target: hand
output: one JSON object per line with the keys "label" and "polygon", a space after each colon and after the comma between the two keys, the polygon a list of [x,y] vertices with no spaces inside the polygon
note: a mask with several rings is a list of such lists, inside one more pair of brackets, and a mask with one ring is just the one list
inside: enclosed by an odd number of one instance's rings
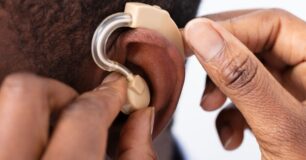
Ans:
{"label": "hand", "polygon": [[[305,106],[306,76],[305,50],[306,46],[306,25],[303,21],[284,11],[276,10],[261,10],[248,13],[244,11],[242,15],[228,20],[221,21],[217,23],[204,18],[197,19],[189,23],[184,32],[184,37],[207,72],[212,81],[208,85],[204,93],[202,104],[203,108],[207,110],[214,110],[222,106],[226,98],[226,96],[230,98],[237,108],[229,108],[222,111],[217,120],[217,127],[222,143],[226,149],[235,149],[240,145],[243,138],[243,130],[247,127],[251,128],[259,144],[263,159],[304,159],[306,155],[305,151],[306,145],[306,110]],[[227,14],[229,15],[242,14],[238,12],[234,14]]]}
{"label": "hand", "polygon": [[[119,75],[113,74],[106,78],[102,84],[95,90],[79,96],[73,89],[57,81],[29,74],[15,74],[7,77],[2,84],[0,90],[0,160],[15,159],[29,160],[42,159],[62,159],[66,160],[85,159],[104,159],[108,129],[119,112],[121,107],[126,101],[126,80]],[[123,160],[134,159],[140,157],[147,159],[155,159],[155,155],[152,149],[151,143],[152,118],[154,118],[154,108],[149,108],[135,112],[130,116],[123,130],[120,139],[120,144],[118,158]],[[50,132],[50,126],[53,119],[49,118],[56,113],[60,113],[52,130]]]}

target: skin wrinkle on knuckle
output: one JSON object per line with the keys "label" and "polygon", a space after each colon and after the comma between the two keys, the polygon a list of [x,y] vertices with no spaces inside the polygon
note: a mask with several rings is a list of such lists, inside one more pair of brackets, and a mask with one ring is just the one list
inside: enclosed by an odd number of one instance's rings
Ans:
{"label": "skin wrinkle on knuckle", "polygon": [[252,84],[250,83],[254,78],[257,75],[258,65],[254,59],[250,55],[246,54],[241,54],[229,55],[229,52],[236,51],[227,46],[226,52],[225,52],[217,57],[220,65],[220,74],[222,77],[221,81],[223,81],[224,85],[230,89],[233,90],[244,88],[250,90],[254,88],[256,87],[254,86],[249,84]]}

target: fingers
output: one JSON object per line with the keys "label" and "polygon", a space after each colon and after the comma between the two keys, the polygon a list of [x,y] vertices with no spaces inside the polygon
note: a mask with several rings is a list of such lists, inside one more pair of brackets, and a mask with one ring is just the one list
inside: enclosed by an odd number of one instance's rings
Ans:
{"label": "fingers", "polygon": [[231,103],[228,107],[221,111],[217,118],[216,123],[217,130],[221,141],[224,148],[228,150],[232,150],[237,148],[241,145],[244,135],[244,131],[247,126],[248,126],[244,118],[237,108],[232,104]]}
{"label": "fingers", "polygon": [[[268,130],[270,127],[274,127],[274,122],[287,124],[286,119],[288,115],[288,106],[296,106],[300,109],[302,108],[301,104],[288,93],[273,77],[264,67],[248,48],[247,48],[237,39],[218,24],[206,19],[196,19],[189,23],[186,28],[184,35],[187,41],[195,53],[200,62],[205,69],[212,80],[220,89],[224,93],[233,101],[244,116],[251,127],[255,127],[259,131],[264,128]],[[270,116],[275,116],[275,118],[271,120]]]}
{"label": "fingers", "polygon": [[[306,89],[305,86],[306,84],[303,77],[304,73],[301,69],[295,68],[293,66],[293,70],[288,70],[288,67],[295,65],[299,65],[299,68],[304,68],[299,64],[305,61],[306,57],[304,50],[306,44],[304,43],[306,34],[304,29],[306,26],[305,22],[285,11],[278,9],[268,9],[264,10],[243,10],[226,12],[204,16],[217,21],[251,50],[265,62],[266,67],[271,68],[270,72],[274,72],[277,71],[277,74],[281,73],[280,81],[285,88],[299,100],[304,100],[305,98],[304,94]],[[213,90],[216,95],[215,99],[219,99],[222,93],[217,93],[217,89]],[[284,74],[284,70],[287,70],[286,74]]]}
{"label": "fingers", "polygon": [[155,113],[154,108],[148,108],[136,112],[132,114],[129,118],[127,123],[124,127],[121,133],[119,148],[119,152],[118,159],[123,160],[131,160],[138,159],[153,160],[157,159],[152,146],[152,132],[154,120],[154,115]]}
{"label": "fingers", "polygon": [[207,77],[205,90],[201,101],[201,106],[204,110],[209,111],[213,111],[221,107],[225,102],[226,101],[226,97],[220,90],[211,80],[209,77]]}
{"label": "fingers", "polygon": [[[247,14],[243,15],[245,16],[236,17],[220,22],[221,25],[225,28],[249,48],[252,52],[257,53],[266,52],[274,55],[273,58],[279,58],[278,62],[283,62],[287,65],[294,65],[299,63],[305,60],[306,55],[304,51],[306,46],[305,39],[306,41],[306,30],[305,32],[306,23],[300,19],[285,11],[278,9],[270,9],[268,10],[261,10]],[[274,60],[269,59],[268,62],[274,62]],[[268,56],[270,58],[272,57]]]}
{"label": "fingers", "polygon": [[20,159],[20,157],[25,160],[30,160],[39,158],[48,141],[49,119],[52,110],[57,110],[62,108],[72,101],[78,94],[71,88],[56,81],[39,77],[34,75],[26,74],[15,74],[7,77],[2,83],[0,93],[0,130],[0,159]]}
{"label": "fingers", "polygon": [[62,114],[53,134],[53,135],[43,159],[62,159],[66,160],[85,159],[103,159],[104,157],[107,138],[107,131],[113,121],[126,101],[126,94],[127,82],[125,78],[116,74],[112,74],[106,78],[100,87],[93,91],[83,94],[72,103]]}

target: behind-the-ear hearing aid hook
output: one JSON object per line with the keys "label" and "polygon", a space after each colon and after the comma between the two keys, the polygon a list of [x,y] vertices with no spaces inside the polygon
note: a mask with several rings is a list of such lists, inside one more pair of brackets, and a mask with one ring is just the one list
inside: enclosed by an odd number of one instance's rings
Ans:
{"label": "behind-the-ear hearing aid hook", "polygon": [[120,28],[125,27],[129,27],[132,22],[131,15],[124,13],[119,13],[112,15],[104,20],[97,28],[92,41],[92,55],[95,62],[101,69],[111,72],[118,72],[124,75],[128,79],[127,103],[121,110],[124,114],[129,114],[139,109],[143,108],[148,107],[150,100],[150,94],[149,89],[146,83],[143,78],[138,75],[134,75],[130,70],[121,64],[117,62],[110,60],[107,56],[107,43],[109,38],[114,31]]}
{"label": "behind-the-ear hearing aid hook", "polygon": [[97,65],[102,69],[111,72],[116,71],[114,72],[119,72],[125,76],[129,80],[127,81],[132,81],[134,76],[132,72],[124,66],[119,63],[116,62],[109,59],[106,54],[107,52],[107,43],[109,38],[114,31],[120,28],[125,27],[129,27],[132,22],[132,18],[131,15],[124,13],[119,13],[112,15],[104,20],[98,27],[94,35],[92,43],[92,52],[93,58]]}
{"label": "behind-the-ear hearing aid hook", "polygon": [[105,19],[97,28],[92,41],[92,55],[95,62],[101,69],[111,72],[115,71],[125,75],[128,81],[127,104],[120,110],[124,113],[128,114],[142,108],[148,107],[150,100],[150,94],[148,86],[144,79],[138,75],[134,75],[129,69],[122,65],[116,62],[109,59],[106,54],[107,50],[107,44],[108,40],[113,32],[118,29],[123,27],[138,28],[138,27],[150,29],[160,33],[162,35],[175,45],[183,57],[184,55],[184,50],[183,41],[179,29],[171,18],[168,12],[164,10],[157,6],[153,6],[135,2],[126,3],[125,12],[121,13],[114,14]]}

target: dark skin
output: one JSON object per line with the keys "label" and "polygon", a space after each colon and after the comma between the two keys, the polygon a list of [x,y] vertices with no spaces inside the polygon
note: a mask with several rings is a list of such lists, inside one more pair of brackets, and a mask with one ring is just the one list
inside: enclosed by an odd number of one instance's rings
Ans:
{"label": "dark skin", "polygon": [[[0,90],[1,116],[0,122],[6,131],[1,131],[1,139],[6,143],[1,143],[0,159],[5,159],[23,157],[23,159],[36,159],[40,157],[47,159],[63,159],[90,158],[94,159],[103,157],[107,136],[107,130],[119,113],[120,106],[124,105],[124,98],[126,85],[124,79],[102,85],[103,90],[91,91],[99,86],[108,73],[101,70],[92,61],[90,50],[91,38],[96,27],[106,16],[123,10],[126,1],[69,0],[63,1],[35,1],[31,0],[25,1],[18,0],[14,1],[5,0],[0,2],[0,32],[1,36],[0,45],[0,80],[2,81]],[[176,48],[158,33],[142,29],[125,32],[118,32],[119,40],[115,41],[109,51],[109,57],[126,65],[135,73],[143,75],[149,84],[152,96],[151,105],[155,107],[156,117],[153,136],[159,134],[170,120],[177,103],[183,83],[184,75],[184,61],[179,54]],[[118,156],[122,159],[129,159],[131,155],[146,156],[155,159],[152,149],[143,145],[149,143],[151,135],[150,130],[151,125],[152,110],[151,108],[134,113],[127,121],[118,149]],[[199,2],[198,0],[178,1],[171,0],[167,1],[158,0],[156,1],[140,1],[152,4],[159,5],[170,12],[178,24],[182,26],[195,15]],[[132,137],[144,137],[136,141],[126,141]],[[30,72],[30,74],[13,74],[17,72]],[[16,149],[12,146],[17,146],[20,154],[16,156]],[[133,126],[142,126],[150,129],[134,128]],[[31,111],[29,115],[25,114],[25,110]],[[71,146],[83,146],[77,149]],[[135,146],[144,149],[140,151]],[[51,115],[58,115],[53,117],[51,122]],[[53,127],[49,133],[51,123]],[[39,111],[41,106],[44,111]],[[181,14],[183,7],[185,12]],[[94,116],[96,112],[101,114]],[[92,126],[90,122],[96,122]],[[40,132],[32,132],[38,129]],[[107,95],[118,95],[111,97]],[[15,139],[17,141],[6,141]],[[116,129],[118,125],[113,125]],[[112,131],[110,135],[115,135]],[[10,149],[10,145],[15,149]],[[37,126],[41,126],[40,130]]]}
{"label": "dark skin", "polygon": [[223,110],[220,113],[216,121],[217,130],[224,148],[228,150],[236,149],[242,143],[244,130],[249,127],[257,139],[263,160],[271,160],[275,159],[288,160],[298,160],[305,159],[305,144],[306,140],[305,131],[306,128],[305,91],[305,47],[306,23],[292,14],[280,9],[269,9],[265,10],[236,11],[207,16],[216,20],[217,23],[205,18],[200,18],[189,22],[184,31],[184,37],[210,78],[205,89],[201,105],[206,110],[215,110],[221,107],[227,97],[231,99],[233,103]]}
{"label": "dark skin", "polygon": [[[0,47],[1,61],[0,65],[2,85],[0,89],[0,159],[100,159],[105,155],[106,141],[109,128],[125,101],[126,80],[122,77],[112,75],[99,84],[106,77],[106,73],[97,68],[91,60],[89,46],[93,31],[99,22],[108,15],[123,9],[125,1],[31,1],[8,1],[0,1],[0,30],[1,36]],[[243,136],[242,131],[250,125],[259,143],[264,159],[303,159],[305,155],[305,133],[305,113],[304,82],[300,77],[305,71],[304,45],[298,47],[294,44],[303,44],[305,23],[284,11],[273,10],[269,11],[227,13],[213,16],[214,18],[229,19],[218,24],[206,19],[194,22],[185,33],[185,38],[214,82],[209,84],[202,101],[203,109],[212,110],[220,107],[224,101],[225,95],[231,98],[237,107],[224,110],[217,119],[217,126],[221,140],[226,149],[233,149],[240,145]],[[155,135],[160,132],[170,118],[176,105],[183,81],[183,59],[178,58],[176,49],[158,34],[147,30],[140,29],[122,34],[109,51],[109,56],[129,66],[136,73],[142,74],[149,83],[153,96],[151,105],[156,105],[157,117],[155,128]],[[117,159],[156,159],[151,146],[151,134],[154,109],[150,108],[135,112],[130,116],[122,131],[119,141]],[[178,24],[182,25],[195,14],[198,1],[147,1],[145,2],[159,5],[171,12]],[[202,41],[199,39],[216,32],[225,46],[215,58],[207,55],[214,42],[211,35]],[[7,75],[22,71],[26,71],[40,75],[22,74]],[[250,23],[260,29],[255,33]],[[253,51],[262,60],[263,64],[253,55]],[[54,113],[59,113],[57,118],[53,118]],[[295,83],[288,83],[283,83],[289,80]],[[211,45],[204,46],[205,42]],[[267,62],[270,59],[277,60]],[[166,83],[170,79],[172,83]]]}

